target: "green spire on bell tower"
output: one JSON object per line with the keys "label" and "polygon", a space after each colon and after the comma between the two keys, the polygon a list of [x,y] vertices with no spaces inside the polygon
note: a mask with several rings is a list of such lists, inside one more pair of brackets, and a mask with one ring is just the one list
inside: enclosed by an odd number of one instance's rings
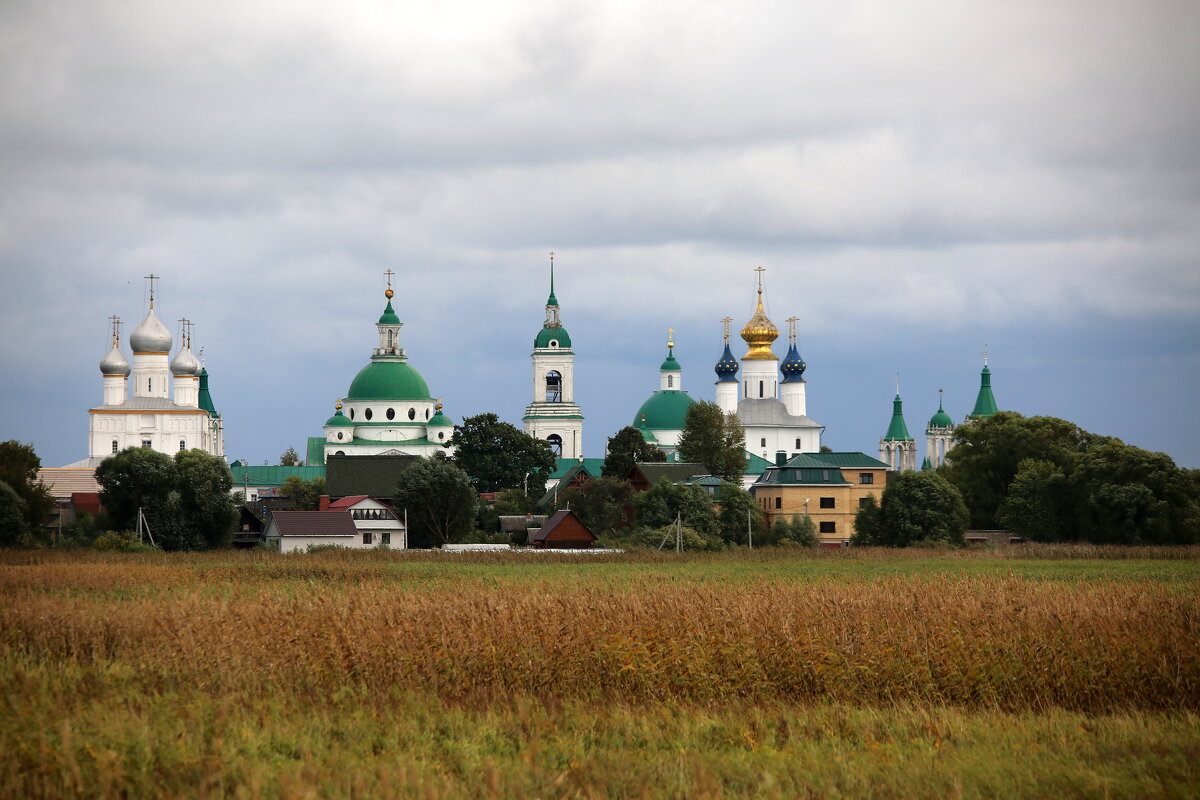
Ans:
{"label": "green spire on bell tower", "polygon": [[550,293],[547,302],[547,306],[558,306],[559,304],[555,295],[554,286],[554,260],[555,252],[551,250],[549,254],[550,260]]}
{"label": "green spire on bell tower", "polygon": [[988,365],[988,353],[986,348],[983,352],[984,365],[981,374],[981,382],[975,405],[968,419],[980,419],[996,415],[998,408],[991,387],[991,374]]}

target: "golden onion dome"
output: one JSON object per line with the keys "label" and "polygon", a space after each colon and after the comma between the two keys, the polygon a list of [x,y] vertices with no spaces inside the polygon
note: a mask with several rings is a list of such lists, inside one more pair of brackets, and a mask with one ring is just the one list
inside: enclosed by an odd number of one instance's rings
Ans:
{"label": "golden onion dome", "polygon": [[771,345],[779,337],[779,331],[766,315],[762,304],[762,292],[761,287],[758,291],[758,301],[756,311],[741,331],[741,336],[749,346],[749,350],[742,360],[778,360],[777,356],[771,351]]}

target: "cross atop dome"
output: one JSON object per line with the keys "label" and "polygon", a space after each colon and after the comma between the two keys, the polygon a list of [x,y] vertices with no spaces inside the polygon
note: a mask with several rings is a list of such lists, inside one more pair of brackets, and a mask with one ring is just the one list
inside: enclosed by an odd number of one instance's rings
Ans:
{"label": "cross atop dome", "polygon": [[757,307],[751,318],[743,328],[741,332],[741,337],[749,346],[749,350],[742,360],[778,360],[771,348],[772,343],[778,338],[779,332],[776,327],[766,315],[763,306],[763,273],[766,269],[760,266],[756,268]]}

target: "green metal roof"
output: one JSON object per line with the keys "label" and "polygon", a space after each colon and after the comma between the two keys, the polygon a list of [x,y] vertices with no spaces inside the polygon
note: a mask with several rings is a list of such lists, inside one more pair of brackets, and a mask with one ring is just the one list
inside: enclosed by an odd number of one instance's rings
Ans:
{"label": "green metal roof", "polygon": [[426,424],[427,426],[440,427],[453,427],[454,424],[451,419],[444,415],[441,410],[438,410],[430,420]]}
{"label": "green metal roof", "polygon": [[200,375],[198,399],[198,406],[214,417],[220,416],[217,412],[209,391],[208,380],[208,374],[206,368],[202,368]]}
{"label": "green metal roof", "polygon": [[866,454],[859,452],[823,452],[807,454],[819,462],[841,468],[861,468],[884,469],[889,468],[886,463]]}
{"label": "green metal roof", "polygon": [[909,441],[914,439],[909,433],[904,420],[902,412],[902,400],[898,393],[893,402],[893,414],[887,432],[883,438],[887,441]]}
{"label": "green metal roof", "polygon": [[930,418],[929,427],[934,428],[950,428],[954,427],[953,421],[949,415],[944,411],[941,398],[939,396],[939,410]]}
{"label": "green metal roof", "polygon": [[660,367],[660,371],[681,371],[681,366],[675,358],[673,354],[673,347],[671,347],[666,358]]}
{"label": "green metal roof", "polygon": [[318,465],[323,465],[325,460],[324,455],[324,446],[326,442],[325,437],[308,437],[307,442],[306,464],[315,466]]}
{"label": "green metal roof", "polygon": [[548,477],[548,480],[560,480],[575,469],[580,468],[592,477],[601,477],[603,468],[604,458],[585,458],[581,460],[574,458],[558,458],[554,469]]}
{"label": "green metal roof", "polygon": [[400,324],[400,321],[393,308],[390,298],[385,309],[378,322],[380,324]]}
{"label": "green metal roof", "polygon": [[420,374],[406,363],[398,361],[372,361],[359,372],[351,383],[346,400],[411,400],[432,401],[426,382]]}
{"label": "green metal roof", "polygon": [[688,395],[686,391],[669,389],[654,392],[642,405],[635,416],[633,423],[635,427],[657,430],[682,430],[688,410],[696,401]]}
{"label": "green metal roof", "polygon": [[927,455],[924,459],[920,468],[923,471],[933,470],[933,466],[929,457]]}
{"label": "green metal roof", "polygon": [[985,418],[997,414],[998,408],[991,387],[991,376],[990,369],[985,365],[981,373],[981,383],[974,408],[968,418],[972,419]]}
{"label": "green metal roof", "polygon": [[335,414],[328,419],[323,426],[335,426],[352,427],[356,424],[350,420],[342,413],[341,409],[338,409]]}
{"label": "green metal roof", "polygon": [[552,339],[557,341],[557,349],[570,349],[572,345],[571,339],[565,328],[560,326],[556,327],[546,326],[540,331],[535,339],[535,348],[550,348]]}
{"label": "green metal roof", "polygon": [[234,490],[244,486],[278,486],[283,484],[288,477],[296,476],[305,481],[326,477],[326,469],[324,465],[314,466],[251,466],[231,465],[232,485]]}
{"label": "green metal roof", "polygon": [[760,475],[768,468],[772,466],[772,462],[769,461],[748,451],[747,450],[746,455],[748,464],[744,474],[753,475]]}

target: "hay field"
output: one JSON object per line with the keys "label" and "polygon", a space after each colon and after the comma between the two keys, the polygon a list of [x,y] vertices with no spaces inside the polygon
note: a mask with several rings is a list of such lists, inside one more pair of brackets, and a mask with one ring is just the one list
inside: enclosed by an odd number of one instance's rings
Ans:
{"label": "hay field", "polygon": [[1163,797],[1195,795],[1200,786],[1200,554],[1196,549],[1021,548],[1002,551],[762,551],[686,557],[327,552],[304,555],[249,553],[109,555],[53,552],[0,552],[0,796],[451,797],[564,797],[1029,796],[1033,795]]}

